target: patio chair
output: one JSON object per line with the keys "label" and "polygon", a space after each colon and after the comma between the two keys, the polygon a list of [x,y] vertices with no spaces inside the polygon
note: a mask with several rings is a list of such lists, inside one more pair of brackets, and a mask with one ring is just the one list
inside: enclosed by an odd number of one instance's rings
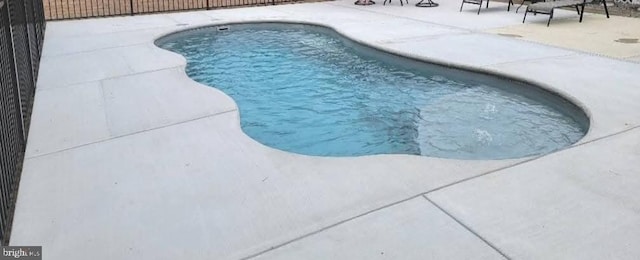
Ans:
{"label": "patio chair", "polygon": [[[585,3],[586,5],[586,0],[557,0],[559,1],[542,2],[534,3],[528,6],[527,7],[523,20],[523,24],[526,19],[527,13],[531,12],[535,14],[545,14],[550,16],[547,23],[547,28],[550,24],[550,22],[553,17],[554,11],[555,8],[570,7],[575,7],[576,11],[580,16],[579,22],[581,23],[583,18]],[[607,18],[609,18],[608,8],[607,7],[606,0],[602,0]],[[578,8],[581,7],[581,9]]]}
{"label": "patio chair", "polygon": [[523,0],[517,8],[516,11],[517,14],[519,10],[522,6],[523,6],[525,2],[529,2],[529,4],[533,4],[539,2],[543,2],[546,0]]}
{"label": "patio chair", "polygon": [[[460,8],[460,12],[462,12],[463,7],[465,3],[479,5],[479,7],[477,13],[479,15],[484,0],[463,0]],[[513,0],[509,0],[508,5],[508,9],[506,10],[510,11],[510,8],[513,4],[514,6]],[[489,0],[486,0],[486,8],[488,8],[489,4]]]}
{"label": "patio chair", "polygon": [[[383,5],[386,5],[387,2],[391,3],[391,0],[384,0]],[[399,0],[401,4],[402,7],[403,5],[403,0]],[[407,4],[408,4],[408,0],[405,0]]]}

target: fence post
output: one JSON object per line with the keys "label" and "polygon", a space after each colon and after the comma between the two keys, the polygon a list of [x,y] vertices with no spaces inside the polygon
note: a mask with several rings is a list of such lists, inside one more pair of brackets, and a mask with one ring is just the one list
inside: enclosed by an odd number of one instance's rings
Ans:
{"label": "fence post", "polygon": [[206,3],[207,6],[206,7],[207,10],[210,10],[210,0],[207,0]]}
{"label": "fence post", "polygon": [[130,15],[132,16],[134,15],[133,4],[133,0],[130,0]]}

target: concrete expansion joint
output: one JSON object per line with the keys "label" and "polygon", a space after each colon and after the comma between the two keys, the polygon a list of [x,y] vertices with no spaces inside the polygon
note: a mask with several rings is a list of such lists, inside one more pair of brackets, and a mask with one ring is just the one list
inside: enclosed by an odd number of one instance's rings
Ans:
{"label": "concrete expansion joint", "polygon": [[504,170],[508,169],[534,161],[536,161],[540,159],[557,153],[575,149],[582,146],[607,139],[632,131],[636,129],[640,129],[640,124],[627,129],[614,133],[600,137],[594,139],[586,142],[577,144],[558,151],[543,155],[524,160],[513,164],[502,167],[460,180],[444,185],[423,193],[424,195],[450,187],[464,182],[485,176],[491,174],[498,173]]}
{"label": "concrete expansion joint", "polygon": [[[108,35],[112,35],[130,32],[144,31],[155,30],[164,29],[168,27],[171,27],[171,25],[158,25],[160,26],[156,26],[145,28],[136,28],[134,27],[130,29],[121,30],[117,31],[102,33],[89,34],[91,35],[89,36]],[[85,34],[73,34],[75,35],[57,36],[50,37],[54,39],[58,37],[69,38],[78,38],[87,37],[87,35]],[[64,23],[69,21],[48,21],[47,24]]]}
{"label": "concrete expansion joint", "polygon": [[[121,75],[94,80],[91,80],[75,82],[65,85],[58,86],[41,89],[37,88],[36,91],[43,91],[59,89],[85,84],[99,82],[101,85],[104,81],[124,78],[128,78],[134,76],[163,71],[177,69],[186,67],[183,65],[173,66],[169,67],[150,70],[142,71],[137,72],[124,75]],[[130,67],[127,68],[131,69]]]}
{"label": "concrete expansion joint", "polygon": [[565,150],[573,149],[575,147],[584,146],[582,145],[589,144],[595,142],[613,137],[633,131],[637,129],[640,129],[640,125],[633,125],[635,126],[630,126],[629,128],[607,135],[600,137],[592,139],[594,140],[587,141],[583,143],[578,144],[574,146],[569,147]]}
{"label": "concrete expansion joint", "polygon": [[45,85],[46,86],[39,86],[34,90],[37,92],[45,92],[56,91],[65,89],[70,88],[77,87],[85,85],[89,83],[98,83],[102,84],[101,80],[93,80],[95,81],[90,81],[75,83],[64,85],[49,87]]}
{"label": "concrete expansion joint", "polygon": [[237,107],[233,109],[227,110],[187,120],[173,123],[152,128],[143,130],[121,135],[115,136],[105,139],[76,146],[63,149],[42,154],[31,156],[25,157],[25,161],[27,160],[39,158],[44,157],[63,152],[80,148],[99,144],[126,137],[132,136],[157,130],[171,127],[210,118],[237,111]]}
{"label": "concrete expansion joint", "polygon": [[44,55],[41,57],[46,58],[56,58],[72,56],[77,55],[90,53],[108,50],[112,50],[122,48],[132,47],[135,46],[145,45],[149,44],[146,42],[142,42],[144,43],[137,43],[120,45],[94,49],[68,53],[49,55]]}
{"label": "concrete expansion joint", "polygon": [[374,43],[383,44],[393,44],[402,43],[410,41],[421,40],[432,40],[450,36],[461,36],[473,34],[473,32],[469,31],[464,31],[460,32],[456,32],[444,33],[429,35],[425,35],[412,37],[398,38],[391,40],[384,40],[374,41]]}
{"label": "concrete expansion joint", "polygon": [[425,200],[433,205],[437,208],[442,212],[448,216],[465,229],[481,240],[487,245],[493,249],[501,255],[506,259],[511,259],[510,257],[503,252],[496,246],[478,233],[468,225],[464,223],[439,205],[427,197],[426,194],[421,195]]}
{"label": "concrete expansion joint", "polygon": [[521,64],[524,62],[529,62],[542,60],[560,58],[570,57],[574,56],[578,56],[580,54],[574,53],[571,54],[559,55],[542,57],[527,59],[511,60],[513,61],[502,62],[484,65],[484,67],[490,67],[506,65],[517,64]]}
{"label": "concrete expansion joint", "polygon": [[[556,152],[528,159],[509,165],[474,176],[457,181],[408,197],[365,212],[342,220],[335,223],[292,239],[283,243],[278,244],[267,249],[241,258],[243,260],[251,259],[285,246],[323,232],[351,221],[368,215],[375,212],[391,207],[416,198],[422,197],[432,204],[477,237],[496,251],[506,259],[512,259],[507,255],[501,251],[494,245],[468,226],[427,197],[430,193],[444,189],[464,182],[491,174],[500,172],[503,170],[511,168],[537,160],[555,153]],[[631,128],[585,142],[557,152],[567,151],[581,146],[606,139],[635,130],[640,129],[640,125]]]}
{"label": "concrete expansion joint", "polygon": [[416,198],[422,196],[422,194],[418,194],[398,201],[393,202],[371,210],[365,212],[352,217],[347,218],[319,229],[300,236],[280,244],[271,247],[267,249],[247,256],[239,259],[243,260],[252,259],[259,256],[269,252],[293,243],[302,240],[306,238],[323,232],[351,221],[370,214],[399,204]]}
{"label": "concrete expansion joint", "polygon": [[[107,102],[107,98],[105,94],[104,83],[103,81],[99,81],[98,84],[101,97],[102,107],[106,107]],[[113,123],[109,118],[108,114],[105,109],[105,111],[102,114],[106,123],[106,125],[108,133],[112,133],[113,131],[113,127],[112,129]]]}

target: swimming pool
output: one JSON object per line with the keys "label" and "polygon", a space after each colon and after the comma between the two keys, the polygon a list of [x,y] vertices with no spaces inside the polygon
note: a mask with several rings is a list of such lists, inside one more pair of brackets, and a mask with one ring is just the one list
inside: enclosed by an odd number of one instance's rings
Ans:
{"label": "swimming pool", "polygon": [[538,87],[509,79],[421,62],[378,51],[355,43],[326,28],[316,26],[275,23],[256,23],[204,28],[182,32],[158,39],[156,45],[182,55],[187,59],[187,74],[200,83],[220,89],[236,101],[240,112],[242,128],[247,135],[264,144],[279,149],[302,154],[324,156],[354,156],[378,154],[408,154],[461,159],[499,159],[525,157],[551,152],[573,144],[586,134],[590,122],[583,111],[569,101]]}

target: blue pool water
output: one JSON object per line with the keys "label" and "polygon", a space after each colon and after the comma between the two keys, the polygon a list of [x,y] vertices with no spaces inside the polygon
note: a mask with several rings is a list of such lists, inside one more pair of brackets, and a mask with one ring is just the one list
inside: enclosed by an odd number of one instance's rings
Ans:
{"label": "blue pool water", "polygon": [[325,28],[310,26],[278,24],[248,24],[244,25],[231,25],[224,32],[213,28],[188,31],[160,39],[157,43],[160,47],[183,55],[188,61],[187,74],[196,81],[220,89],[232,97],[239,106],[242,128],[246,134],[266,145],[283,150],[302,154],[326,156],[351,156],[381,154],[408,154],[461,159],[491,159],[514,158],[547,153],[572,144],[584,136],[588,128],[588,120],[584,113],[570,102],[536,87],[501,78],[418,62],[373,50],[354,43]]}

